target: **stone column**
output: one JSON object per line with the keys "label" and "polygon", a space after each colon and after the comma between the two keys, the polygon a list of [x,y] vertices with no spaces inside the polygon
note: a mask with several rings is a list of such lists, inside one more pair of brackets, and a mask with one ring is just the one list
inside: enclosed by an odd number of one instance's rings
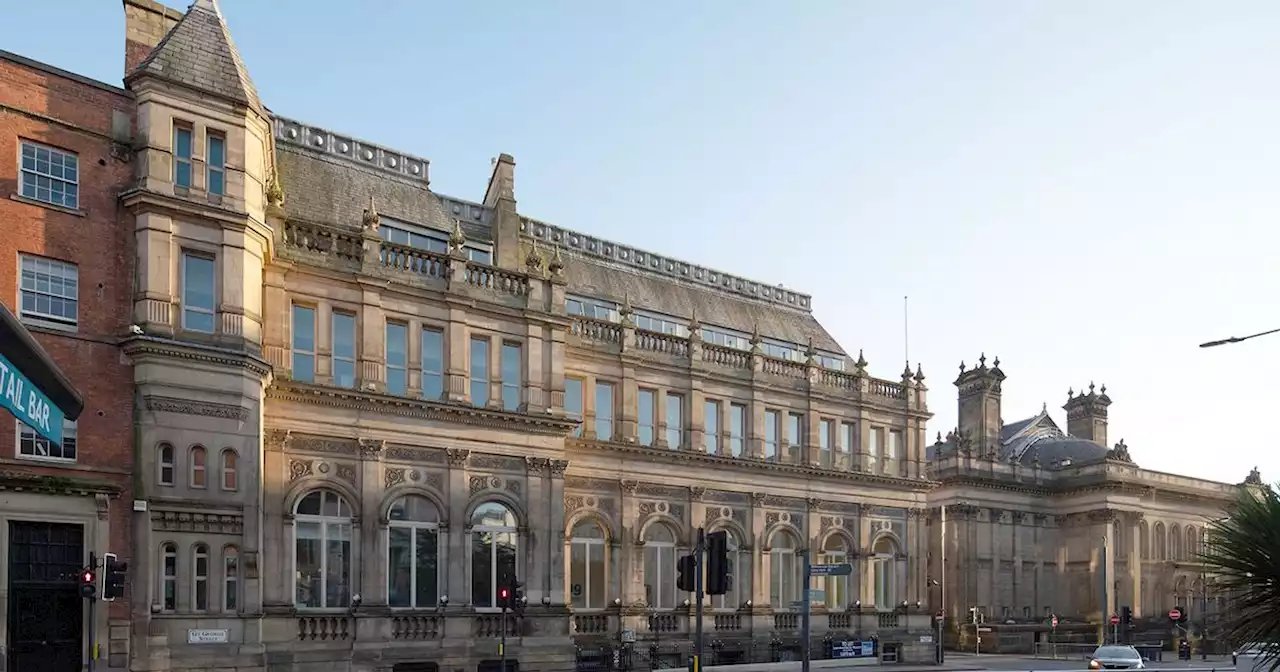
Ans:
{"label": "stone column", "polygon": [[272,267],[264,270],[264,315],[263,352],[264,356],[276,372],[291,371],[292,364],[291,349],[291,329],[292,307],[286,288],[283,269]]}
{"label": "stone column", "polygon": [[688,441],[688,449],[697,452],[706,452],[705,437],[705,400],[703,390],[703,381],[699,375],[691,371],[690,379],[690,386],[688,390],[688,407],[686,412],[688,416],[688,429],[687,433]]}
{"label": "stone column", "polygon": [[767,406],[764,400],[763,390],[753,385],[751,392],[751,401],[748,407],[748,425],[747,429],[748,433],[745,450],[745,456],[749,457],[760,458],[764,456],[764,445],[767,439],[765,434]]}
{"label": "stone column", "polygon": [[871,554],[873,550],[871,542],[872,533],[870,516],[871,506],[864,503],[859,503],[859,520],[858,546],[861,550],[861,565],[859,575],[861,579],[858,589],[858,598],[864,607],[874,607],[874,571]]}
{"label": "stone column", "polygon": [[[265,490],[262,495],[263,508],[262,515],[264,523],[261,535],[263,549],[279,549],[279,552],[255,555],[245,551],[244,564],[246,598],[250,593],[250,587],[256,579],[260,581],[263,611],[278,612],[292,608],[294,585],[287,558],[291,558],[293,553],[292,512],[285,512],[283,499],[289,482],[288,458],[286,454],[289,432],[281,430],[264,430],[262,473],[258,486]],[[155,581],[148,576],[148,582]]]}
{"label": "stone column", "polygon": [[[564,412],[565,385],[564,380],[566,356],[565,329],[553,326],[547,328],[548,342],[546,346],[549,350],[549,357],[545,377],[550,394],[547,400],[547,411],[556,415]],[[563,290],[561,289],[560,305],[563,305]]]}

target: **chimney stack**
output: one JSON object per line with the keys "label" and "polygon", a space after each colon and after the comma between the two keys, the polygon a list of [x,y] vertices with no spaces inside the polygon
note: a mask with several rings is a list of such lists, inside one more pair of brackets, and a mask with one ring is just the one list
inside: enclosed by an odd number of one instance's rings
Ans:
{"label": "chimney stack", "polygon": [[1074,437],[1091,441],[1103,446],[1107,446],[1107,429],[1108,407],[1112,403],[1106,392],[1105,383],[1097,393],[1094,385],[1091,381],[1087,393],[1082,392],[1077,395],[1070,389],[1068,393],[1068,402],[1062,407],[1067,413],[1067,429],[1069,434]]}
{"label": "chimney stack", "polygon": [[126,21],[125,66],[124,74],[127,75],[137,68],[183,16],[182,12],[168,7],[153,0],[123,0]]}

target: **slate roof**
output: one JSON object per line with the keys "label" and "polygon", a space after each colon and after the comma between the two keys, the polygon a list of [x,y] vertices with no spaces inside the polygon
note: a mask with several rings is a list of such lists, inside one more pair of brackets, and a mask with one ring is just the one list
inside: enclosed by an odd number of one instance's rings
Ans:
{"label": "slate roof", "polygon": [[816,348],[844,355],[845,351],[815,318],[807,311],[792,309],[718,290],[713,287],[637,269],[633,266],[579,253],[562,246],[568,292],[621,302],[629,298],[634,308],[688,319],[695,314],[701,324],[727,328],[750,335],[758,324],[762,336],[803,346],[812,338]]}
{"label": "slate roof", "polygon": [[[1072,465],[1097,461],[1105,458],[1110,450],[1104,446],[1089,440],[1069,436],[1056,425],[1045,411],[1026,419],[1004,424],[1000,431],[1000,460],[1014,460],[1022,466],[1030,466],[1038,460],[1042,468],[1055,469],[1064,460],[1069,460]],[[926,459],[931,460],[955,454],[957,448],[952,440],[938,442],[926,447]]]}
{"label": "slate roof", "polygon": [[359,227],[363,213],[372,195],[378,213],[385,217],[445,231],[452,230],[455,218],[461,221],[465,235],[472,241],[492,241],[490,225],[492,213],[477,204],[441,196],[429,190],[425,183],[390,177],[380,171],[363,167],[302,146],[278,143],[276,156],[279,180],[286,196],[283,205],[287,218],[331,225]]}
{"label": "slate roof", "polygon": [[125,77],[126,84],[143,75],[148,75],[237,102],[265,115],[262,105],[215,0],[195,0],[187,12],[135,70]]}

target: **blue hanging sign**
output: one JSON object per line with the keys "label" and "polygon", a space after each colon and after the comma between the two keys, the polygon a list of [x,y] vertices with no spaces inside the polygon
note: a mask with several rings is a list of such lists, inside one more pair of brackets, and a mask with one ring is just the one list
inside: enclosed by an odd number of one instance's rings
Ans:
{"label": "blue hanging sign", "polygon": [[51,402],[44,392],[34,384],[5,357],[0,354],[0,404],[17,419],[30,427],[40,436],[52,442],[56,445],[61,445],[63,435],[64,415],[61,409]]}

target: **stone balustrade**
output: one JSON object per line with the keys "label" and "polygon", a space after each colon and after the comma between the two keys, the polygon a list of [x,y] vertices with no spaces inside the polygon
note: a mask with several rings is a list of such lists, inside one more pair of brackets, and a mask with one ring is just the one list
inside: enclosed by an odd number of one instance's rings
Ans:
{"label": "stone balustrade", "polygon": [[698,339],[647,330],[614,322],[573,315],[569,333],[578,345],[605,349],[617,352],[630,352],[646,356],[665,357],[699,363],[724,371],[748,375],[754,372],[785,383],[808,381],[813,389],[826,389],[829,393],[846,397],[859,397],[864,401],[900,408],[908,402],[907,388],[902,383],[872,378],[864,374],[825,369],[818,366],[702,342]]}
{"label": "stone balustrade", "polygon": [[[442,643],[447,637],[480,640],[500,639],[505,619],[507,640],[514,645],[526,638],[568,634],[576,638],[617,639],[623,629],[631,629],[639,640],[685,639],[694,633],[696,621],[693,609],[645,613],[625,613],[617,609],[566,614],[561,608],[550,614],[542,614],[537,607],[531,607],[524,618],[494,613],[476,613],[469,610],[338,614],[300,614],[292,618],[294,635],[298,641],[318,646],[349,645],[359,641],[377,641],[408,644]],[[901,628],[930,628],[929,613],[881,612],[857,609],[834,611],[816,608],[810,618],[811,629],[817,637],[826,633],[863,632]],[[801,626],[800,613],[793,611],[774,612],[767,609],[745,609],[734,612],[707,609],[703,614],[704,633],[763,633],[796,634]]]}

